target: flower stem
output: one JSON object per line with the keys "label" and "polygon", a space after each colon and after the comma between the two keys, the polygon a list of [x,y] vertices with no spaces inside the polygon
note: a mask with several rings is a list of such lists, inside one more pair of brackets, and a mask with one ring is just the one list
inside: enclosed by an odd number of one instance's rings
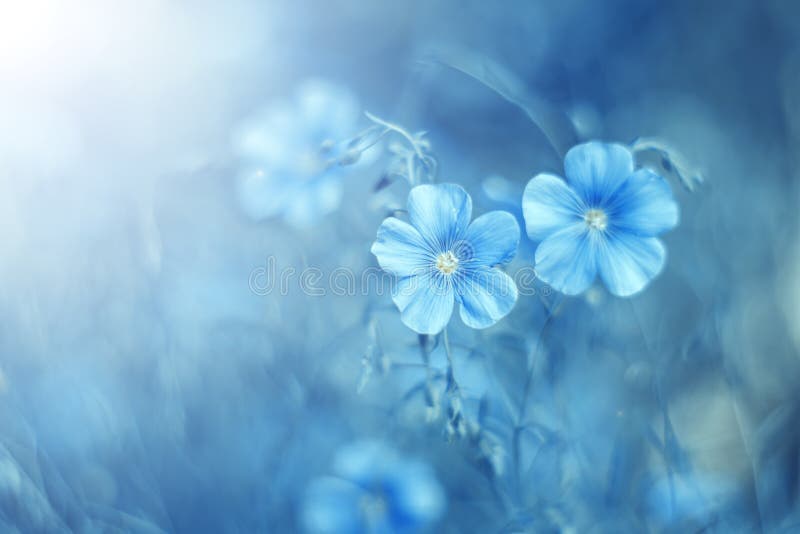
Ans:
{"label": "flower stem", "polygon": [[457,382],[454,375],[454,369],[452,353],[447,329],[446,326],[442,333],[442,340],[447,359],[446,386],[446,392],[449,401],[448,412],[447,432],[449,439],[466,436],[468,429],[462,413],[463,405],[463,399]]}
{"label": "flower stem", "polygon": [[528,399],[533,385],[535,366],[534,360],[537,356],[542,346],[542,342],[546,332],[552,323],[554,315],[563,302],[563,297],[557,297],[553,305],[549,307],[546,317],[537,337],[531,356],[523,390],[522,400],[519,409],[517,420],[512,437],[512,458],[514,463],[515,479],[517,493],[520,497],[522,487],[521,458],[521,443],[522,432],[525,426]]}
{"label": "flower stem", "polygon": [[458,391],[458,385],[454,377],[452,353],[449,338],[447,327],[446,326],[442,333],[443,344],[447,359],[448,366],[447,375],[447,387],[448,391]]}
{"label": "flower stem", "polygon": [[452,365],[452,355],[450,345],[448,331],[446,326],[443,331],[443,343],[447,358],[449,364]]}
{"label": "flower stem", "polygon": [[389,130],[396,132],[402,136],[407,140],[414,150],[416,155],[419,159],[423,159],[423,155],[418,146],[416,141],[411,134],[401,127],[388,121],[383,120],[372,114],[366,111],[365,114],[369,120]]}

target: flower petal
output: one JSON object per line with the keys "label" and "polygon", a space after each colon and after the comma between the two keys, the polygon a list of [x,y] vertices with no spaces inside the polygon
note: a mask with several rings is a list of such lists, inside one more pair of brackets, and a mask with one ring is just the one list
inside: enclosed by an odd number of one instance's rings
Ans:
{"label": "flower petal", "polygon": [[679,217],[679,209],[669,185],[662,177],[647,169],[640,169],[635,172],[622,184],[609,201],[609,213],[613,226],[626,232],[644,236],[654,236],[671,229],[677,225]]}
{"label": "flower petal", "polygon": [[471,328],[485,328],[494,324],[509,313],[516,302],[518,294],[514,281],[505,273],[499,269],[482,266],[475,269],[469,269],[456,280],[456,289],[460,305],[460,315],[464,323]]}
{"label": "flower petal", "polygon": [[316,141],[323,140],[327,137],[331,140],[336,140],[338,135],[345,135],[350,129],[354,127],[359,118],[359,106],[354,95],[346,88],[321,79],[309,79],[302,83],[297,92],[297,112],[299,116],[294,119],[307,126],[309,136]]}
{"label": "flower petal", "polygon": [[451,246],[461,237],[467,228],[471,218],[472,204],[471,198],[461,186],[454,184],[427,184],[414,187],[409,194],[407,207],[411,224],[418,229],[423,238],[430,244],[433,249],[443,251],[450,250]]}
{"label": "flower petal", "polygon": [[595,279],[597,271],[595,252],[597,237],[595,233],[588,230],[586,224],[581,221],[571,225],[557,232],[546,239],[537,247],[535,258],[535,271],[538,277],[556,290],[568,295],[576,295],[581,293],[589,287]]}
{"label": "flower petal", "polygon": [[589,208],[601,206],[633,172],[634,168],[633,158],[630,150],[623,145],[593,141],[575,146],[569,150],[565,157],[564,166],[568,183],[574,188]]}
{"label": "flower petal", "polygon": [[325,216],[335,211],[339,207],[343,194],[343,188],[339,174],[334,173],[318,177],[299,189],[296,195],[288,200],[285,212],[285,219],[296,228],[309,228]]}
{"label": "flower petal", "polygon": [[364,490],[354,483],[342,478],[327,477],[313,481],[306,491],[305,500],[302,512],[302,522],[309,532],[319,533],[358,532],[361,527],[361,519],[358,513],[358,505],[365,495]]}
{"label": "flower petal", "polygon": [[466,232],[462,243],[456,244],[455,251],[461,262],[467,265],[479,265],[492,266],[510,261],[516,253],[520,238],[519,226],[514,216],[504,211],[492,211],[477,218],[470,224]]}
{"label": "flower petal", "polygon": [[424,275],[406,277],[399,280],[393,290],[392,298],[400,310],[403,323],[416,332],[422,334],[437,334],[447,325],[452,314],[454,303],[454,294],[452,286],[443,276],[432,272]]}
{"label": "flower petal", "polygon": [[529,181],[523,194],[522,205],[527,234],[533,241],[540,241],[557,231],[581,219],[585,208],[582,201],[570,187],[560,178],[551,174],[539,174]]}
{"label": "flower petal", "polygon": [[381,268],[390,273],[400,277],[423,274],[426,266],[430,266],[435,260],[427,244],[417,230],[409,224],[396,218],[391,217],[384,220],[378,230],[376,241],[372,245],[371,251],[376,257]]}
{"label": "flower petal", "polygon": [[257,221],[280,214],[284,211],[286,205],[294,195],[298,195],[298,187],[291,184],[283,186],[278,176],[272,172],[267,172],[260,169],[250,168],[240,173],[238,178],[237,189],[240,204],[245,214],[252,219]]}
{"label": "flower petal", "polygon": [[659,239],[652,237],[642,237],[623,232],[607,234],[606,239],[599,244],[597,254],[597,263],[599,272],[609,291],[616,296],[627,297],[639,292],[662,270],[666,259],[666,249]]}
{"label": "flower petal", "polygon": [[260,110],[235,128],[231,139],[234,152],[240,157],[250,162],[268,166],[273,169],[279,165],[287,159],[287,155],[292,153],[297,138],[300,133],[297,122],[290,104],[281,102]]}
{"label": "flower petal", "polygon": [[389,478],[389,482],[394,490],[393,495],[393,507],[396,511],[401,513],[404,520],[405,532],[418,531],[427,523],[434,521],[441,516],[445,508],[445,496],[443,490],[429,466],[418,461],[404,461],[396,467]]}

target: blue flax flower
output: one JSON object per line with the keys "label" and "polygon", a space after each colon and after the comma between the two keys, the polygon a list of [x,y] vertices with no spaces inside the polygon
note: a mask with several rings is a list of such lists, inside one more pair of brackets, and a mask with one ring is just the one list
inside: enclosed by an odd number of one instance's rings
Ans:
{"label": "blue flax flower", "polygon": [[336,456],[334,466],[335,477],[325,477],[312,482],[306,493],[302,521],[307,532],[315,534],[374,534],[411,533],[418,532],[429,526],[441,516],[445,507],[444,493],[429,466],[420,462],[403,458],[391,449],[378,442],[367,441],[353,444],[342,449]]}
{"label": "blue flax flower", "polygon": [[346,169],[337,163],[347,150],[346,143],[341,141],[353,134],[359,124],[360,112],[355,97],[346,89],[321,80],[310,80],[300,85],[293,101],[276,103],[256,113],[234,130],[233,149],[241,165],[237,184],[240,203],[245,214],[256,221],[276,216],[299,228],[307,228],[339,207],[342,196],[342,175]]}
{"label": "blue flax flower", "polygon": [[610,292],[618,296],[630,296],[642,290],[664,267],[667,250],[656,236],[676,226],[679,217],[678,208],[669,186],[664,179],[647,169],[635,169],[631,151],[622,145],[590,142],[573,147],[566,155],[564,164],[567,181],[551,174],[539,174],[528,183],[523,196],[523,210],[527,233],[532,240],[540,241],[535,254],[536,275],[557,290],[569,295],[576,295],[587,289],[599,274]]}
{"label": "blue flax flower", "polygon": [[520,236],[519,226],[512,214],[502,211],[493,211],[480,216],[471,223],[472,200],[463,188],[454,184],[426,185],[414,187],[409,194],[407,208],[410,224],[393,217],[387,218],[381,225],[371,250],[382,268],[398,278],[391,296],[401,312],[402,322],[418,333],[437,334],[449,323],[456,300],[460,305],[460,315],[465,324],[473,328],[489,327],[510,312],[517,300],[517,289],[513,279],[494,266],[510,261],[515,256]]}

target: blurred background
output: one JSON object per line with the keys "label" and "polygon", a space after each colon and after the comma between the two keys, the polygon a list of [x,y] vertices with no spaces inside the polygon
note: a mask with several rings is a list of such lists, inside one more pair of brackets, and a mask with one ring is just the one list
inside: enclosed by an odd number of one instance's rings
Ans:
{"label": "blurred background", "polygon": [[[800,139],[800,6],[788,1],[631,0],[367,2],[142,0],[135,2],[8,0],[0,9],[0,531],[21,533],[56,532],[799,532],[800,526],[800,241],[798,150]],[[389,296],[373,290],[314,295],[292,278],[284,290],[260,291],[253,273],[312,267],[327,276],[340,267],[359,274],[377,265],[369,250],[381,219],[404,204],[409,184],[387,178],[397,161],[388,135],[352,165],[320,170],[304,149],[345,143],[372,126],[363,110],[425,136],[438,163],[438,180],[465,186],[478,214],[493,209],[518,210],[523,185],[538,172],[562,173],[561,155],[549,140],[565,136],[463,70],[490,82],[495,74],[537,110],[559,117],[578,138],[630,143],[640,137],[662,139],[705,179],[701,185],[669,178],[682,210],[681,226],[665,236],[669,265],[645,292],[629,300],[614,298],[599,285],[582,297],[563,298],[543,288],[521,298],[511,315],[490,329],[473,332],[453,318],[450,335],[464,404],[456,418],[442,378],[444,356],[440,340],[420,338],[402,324]],[[511,271],[531,264],[534,245],[524,240]]]}

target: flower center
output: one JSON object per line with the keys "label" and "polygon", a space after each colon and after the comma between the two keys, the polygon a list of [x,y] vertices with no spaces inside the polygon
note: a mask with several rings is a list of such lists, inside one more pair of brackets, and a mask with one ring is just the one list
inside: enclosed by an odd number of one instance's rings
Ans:
{"label": "flower center", "polygon": [[590,228],[601,231],[606,230],[608,223],[608,218],[605,212],[600,209],[590,209],[585,213],[584,218],[585,222]]}
{"label": "flower center", "polygon": [[436,260],[436,268],[444,274],[449,275],[453,273],[457,268],[459,263],[458,259],[450,250],[439,255]]}

